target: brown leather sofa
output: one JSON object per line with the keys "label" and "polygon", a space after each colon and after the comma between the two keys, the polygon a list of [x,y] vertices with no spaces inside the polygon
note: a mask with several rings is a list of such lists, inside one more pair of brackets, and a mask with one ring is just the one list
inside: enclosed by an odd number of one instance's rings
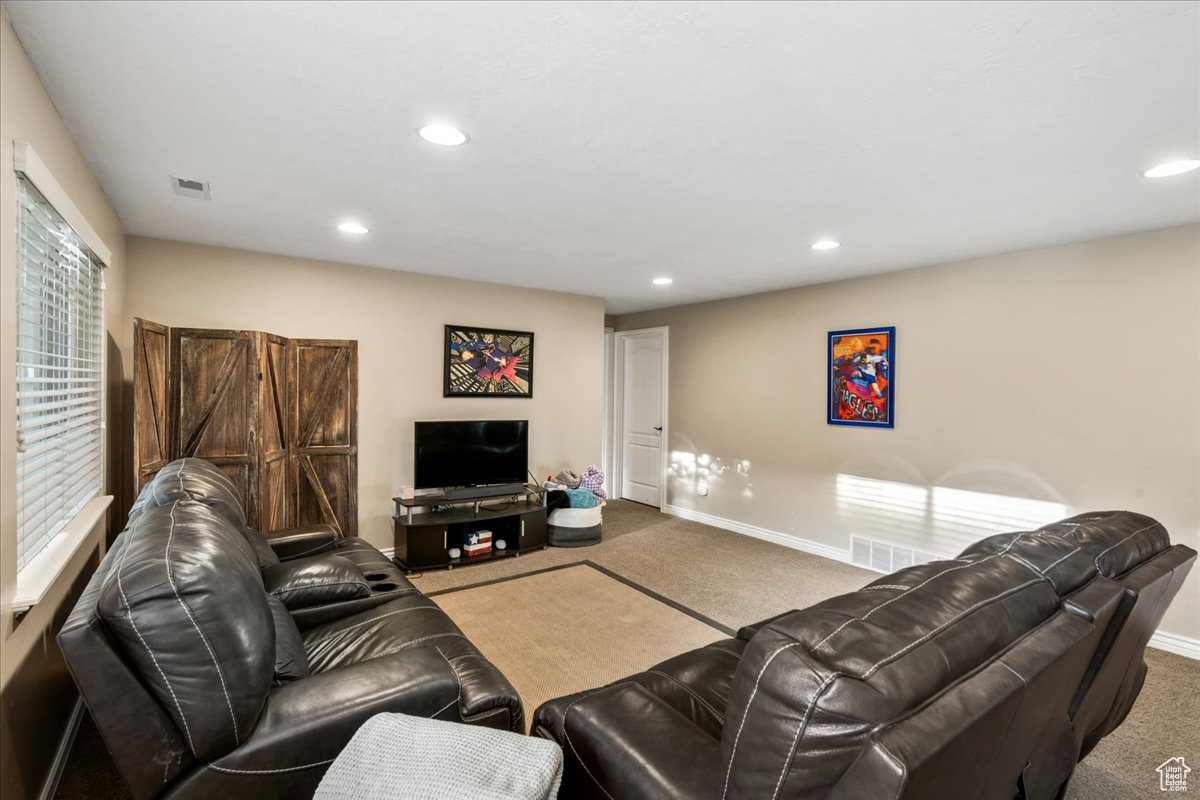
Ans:
{"label": "brown leather sofa", "polygon": [[1129,713],[1145,675],[1143,649],[1195,559],[1195,550],[1170,543],[1165,530],[1151,518],[1128,512],[1103,512],[1078,516],[1035,531],[990,537],[970,547],[959,558],[903,569],[854,592],[744,628],[735,637],[686,653],[605,687],[546,702],[534,714],[534,733],[561,743],[566,761],[562,797],[610,800],[669,798],[743,799],[804,798],[949,800],[1060,797],[1078,760]]}
{"label": "brown leather sofa", "polygon": [[[486,660],[436,604],[412,588],[374,587],[366,543],[327,542],[315,553],[280,558],[254,531],[247,531],[216,482],[196,479],[212,471],[204,462],[189,458],[141,497],[128,526],[115,541],[57,637],[68,667],[133,798],[293,798],[310,796],[330,762],[364,721],[379,712],[399,712],[522,732],[523,710],[517,693],[500,672]],[[288,564],[299,568],[271,592],[271,570]],[[296,621],[314,607],[321,612],[301,626]]]}
{"label": "brown leather sofa", "polygon": [[[235,486],[216,465],[195,457],[179,459],[164,466],[142,490],[129,512],[129,526],[146,509],[168,504],[179,499],[197,500],[212,508],[242,533],[252,548],[261,569],[268,592],[281,596],[301,629],[368,609],[395,598],[418,592],[401,570],[379,550],[360,538],[340,536],[332,527],[319,524],[271,532],[265,535],[247,527],[245,515]],[[327,586],[335,583],[338,576],[343,580],[342,591],[334,594],[322,589],[305,591],[304,587]]]}

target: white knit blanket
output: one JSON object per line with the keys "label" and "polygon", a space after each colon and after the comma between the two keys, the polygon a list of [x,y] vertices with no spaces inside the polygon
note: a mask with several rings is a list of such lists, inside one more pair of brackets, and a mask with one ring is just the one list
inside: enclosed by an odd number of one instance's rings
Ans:
{"label": "white knit blanket", "polygon": [[362,725],[327,771],[315,793],[316,800],[555,800],[562,777],[563,759],[560,747],[552,741],[499,730],[386,712],[375,716]]}

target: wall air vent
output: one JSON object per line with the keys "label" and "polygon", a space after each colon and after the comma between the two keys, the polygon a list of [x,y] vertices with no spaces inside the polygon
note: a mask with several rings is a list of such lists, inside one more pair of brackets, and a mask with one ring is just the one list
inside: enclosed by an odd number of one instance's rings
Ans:
{"label": "wall air vent", "polygon": [[210,186],[208,181],[204,181],[186,178],[171,176],[171,182],[173,190],[177,195],[195,199],[210,200]]}
{"label": "wall air vent", "polygon": [[939,560],[940,556],[927,552],[899,546],[890,543],[855,535],[851,535],[851,561],[854,565],[885,574],[913,565]]}

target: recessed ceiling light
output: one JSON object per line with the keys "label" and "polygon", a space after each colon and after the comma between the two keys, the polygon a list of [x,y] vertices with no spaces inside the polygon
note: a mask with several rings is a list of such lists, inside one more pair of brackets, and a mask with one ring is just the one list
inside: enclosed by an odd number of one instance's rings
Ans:
{"label": "recessed ceiling light", "polygon": [[654,279],[653,280],[653,284],[659,286],[664,286],[669,285],[673,283],[673,279],[668,277],[659,277]]}
{"label": "recessed ceiling light", "polygon": [[444,124],[431,124],[418,129],[418,135],[427,142],[445,146],[456,146],[464,144],[469,140],[466,133],[452,126]]}
{"label": "recessed ceiling light", "polygon": [[836,241],[828,239],[823,239],[815,242],[811,245],[812,249],[817,250],[831,250],[840,247],[840,243]]}
{"label": "recessed ceiling light", "polygon": [[1186,173],[1200,168],[1200,160],[1192,159],[1183,159],[1164,163],[1156,166],[1148,170],[1144,173],[1145,177],[1152,178],[1157,178],[1168,177]]}
{"label": "recessed ceiling light", "polygon": [[341,223],[337,226],[340,231],[353,234],[363,234],[367,233],[369,229],[357,222],[348,221]]}

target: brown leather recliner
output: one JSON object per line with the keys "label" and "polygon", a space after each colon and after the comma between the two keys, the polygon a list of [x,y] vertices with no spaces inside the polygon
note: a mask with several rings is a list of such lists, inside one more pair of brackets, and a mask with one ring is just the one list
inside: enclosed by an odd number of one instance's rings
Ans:
{"label": "brown leather recliner", "polygon": [[954,560],[903,569],[855,592],[742,629],[738,637],[678,656],[647,671],[599,689],[547,702],[534,713],[534,732],[562,743],[566,760],[564,796],[587,798],[922,798],[1050,798],[1058,795],[1087,744],[1120,722],[1140,684],[1142,649],[1195,558],[1194,550],[1170,544],[1163,529],[1148,518],[1119,511],[1071,519],[1040,531],[991,537]]}
{"label": "brown leather recliner", "polygon": [[[400,712],[521,732],[524,713],[516,691],[433,602],[415,591],[361,610],[342,604],[344,614],[301,631],[280,596],[268,593],[254,545],[216,505],[182,497],[165,504],[145,503],[105,556],[57,638],[70,672],[133,798],[292,798],[310,796],[327,767],[364,720],[379,712]],[[354,569],[345,560],[337,569]]]}

